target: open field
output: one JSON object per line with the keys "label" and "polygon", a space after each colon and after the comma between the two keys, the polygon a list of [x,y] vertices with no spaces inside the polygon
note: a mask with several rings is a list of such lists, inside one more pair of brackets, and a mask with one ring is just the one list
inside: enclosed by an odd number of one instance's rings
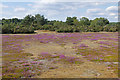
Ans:
{"label": "open field", "polygon": [[14,34],[3,34],[2,37],[2,61],[3,59],[2,68],[2,77],[5,78],[29,78],[27,77],[36,78],[118,78],[118,33],[116,32],[100,32],[72,33],[57,33],[51,32],[53,33],[47,32],[40,33],[36,32],[39,34],[26,34],[28,35],[22,34],[18,34],[20,35]]}

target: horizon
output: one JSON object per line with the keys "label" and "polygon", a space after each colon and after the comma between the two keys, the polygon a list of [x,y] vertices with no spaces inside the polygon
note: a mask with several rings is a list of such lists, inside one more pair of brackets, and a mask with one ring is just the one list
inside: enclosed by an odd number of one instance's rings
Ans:
{"label": "horizon", "polygon": [[27,15],[31,15],[29,14],[34,15],[36,14],[45,15],[43,16],[49,20],[54,20],[63,21],[63,22],[65,21],[67,17],[75,17],[73,16],[77,17],[78,20],[83,17],[87,17],[88,19],[93,20],[93,19],[101,17],[106,18],[111,22],[118,22],[118,2],[49,2],[51,1],[45,2],[41,2],[44,0],[42,0],[38,2],[4,2],[1,4],[2,8],[2,13],[1,11],[2,17],[0,19],[4,18],[6,19],[17,18],[22,19]]}

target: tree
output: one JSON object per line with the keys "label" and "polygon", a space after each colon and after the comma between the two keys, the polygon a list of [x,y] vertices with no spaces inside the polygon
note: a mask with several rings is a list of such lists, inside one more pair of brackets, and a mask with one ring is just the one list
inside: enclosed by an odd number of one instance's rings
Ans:
{"label": "tree", "polygon": [[67,17],[66,22],[68,25],[74,25],[74,20],[77,20],[77,17]]}
{"label": "tree", "polygon": [[80,21],[79,23],[78,19],[75,19],[74,18],[73,23],[75,26],[80,26]]}
{"label": "tree", "polygon": [[83,17],[81,18],[80,19],[80,24],[81,26],[85,26],[90,25],[90,22],[88,18],[84,17]]}
{"label": "tree", "polygon": [[38,26],[39,25],[43,25],[47,23],[47,19],[45,19],[45,18],[42,14],[42,17],[40,14],[36,14],[35,16],[35,20]]}
{"label": "tree", "polygon": [[27,15],[27,17],[26,15],[22,21],[22,25],[26,26],[30,26],[32,22],[31,16],[32,17],[31,15]]}
{"label": "tree", "polygon": [[103,18],[98,18],[94,19],[91,23],[91,25],[95,25],[106,26],[104,25],[109,24],[109,21],[107,19]]}
{"label": "tree", "polygon": [[[104,26],[110,23],[109,22],[107,19],[103,18],[97,18],[93,20],[92,21],[89,27],[90,30],[88,31],[92,31],[97,32],[95,31],[99,32],[97,31],[102,31]],[[99,30],[99,28],[100,28],[100,29]]]}

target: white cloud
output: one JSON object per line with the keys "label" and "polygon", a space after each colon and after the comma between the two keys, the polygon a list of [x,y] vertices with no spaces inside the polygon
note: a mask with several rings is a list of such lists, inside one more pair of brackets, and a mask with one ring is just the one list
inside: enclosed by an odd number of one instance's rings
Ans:
{"label": "white cloud", "polygon": [[10,18],[17,18],[22,19],[20,18],[22,17],[14,16]]}
{"label": "white cloud", "polygon": [[56,0],[43,0],[39,1],[39,3],[47,4],[56,2]]}
{"label": "white cloud", "polygon": [[97,15],[101,15],[102,16],[106,14],[101,12],[99,13],[97,13]]}
{"label": "white cloud", "polygon": [[114,11],[112,10],[116,11],[114,10],[118,11],[118,7],[116,6],[108,6],[110,7],[106,8],[106,11]]}
{"label": "white cloud", "polygon": [[95,5],[98,5],[96,6],[101,5],[102,5],[106,3],[100,2],[96,2]]}
{"label": "white cloud", "polygon": [[32,6],[32,4],[27,4],[27,6]]}
{"label": "white cloud", "polygon": [[23,8],[15,8],[14,11],[16,12],[25,11],[27,9]]}
{"label": "white cloud", "polygon": [[103,9],[97,8],[93,9],[87,9],[87,13],[96,13],[101,11]]}
{"label": "white cloud", "polygon": [[51,6],[52,5],[56,3],[56,0],[39,0],[41,1],[37,1],[32,4],[32,5],[29,4],[27,5],[32,7],[32,9],[28,9],[28,12],[27,10],[26,15],[30,14],[34,15],[35,14],[42,14],[42,16],[44,12],[44,15],[48,16],[58,13],[58,12],[52,9],[49,9]]}
{"label": "white cloud", "polygon": [[109,17],[114,17],[118,15],[118,6],[110,6],[105,9],[107,15],[108,13]]}
{"label": "white cloud", "polygon": [[85,17],[89,19],[89,17],[87,16],[80,16],[80,18]]}
{"label": "white cloud", "polygon": [[73,10],[77,9],[77,7],[70,5],[65,5],[59,9],[63,10],[68,9]]}
{"label": "white cloud", "polygon": [[115,13],[109,13],[110,16],[115,16],[117,14]]}
{"label": "white cloud", "polygon": [[8,8],[8,6],[6,5],[2,5],[4,4],[0,3],[0,8]]}
{"label": "white cloud", "polygon": [[[60,2],[118,2],[120,0],[55,0],[53,1]],[[32,2],[37,1],[35,2],[40,1],[42,0],[2,0],[2,2]],[[50,0],[43,0],[46,1],[52,1]]]}
{"label": "white cloud", "polygon": [[8,6],[4,5],[2,5],[2,8],[8,8]]}
{"label": "white cloud", "polygon": [[118,16],[113,17],[116,19],[118,19]]}
{"label": "white cloud", "polygon": [[[21,6],[21,8],[18,4],[18,7],[17,7],[11,11],[11,14],[9,16],[17,17],[17,15],[19,19],[21,15],[22,18],[24,14],[24,16],[25,16],[29,14],[33,15],[38,14],[44,15],[46,18],[51,20],[52,19],[56,19],[60,20],[61,18],[61,20],[67,17],[68,16],[75,16],[80,17],[82,14],[82,16],[86,16],[92,19],[95,17],[111,17],[115,19],[115,15],[116,17],[117,15],[113,10],[116,10],[115,6],[113,7],[107,5],[105,4],[108,4],[108,2],[104,3],[105,2],[96,2],[98,1],[91,2],[87,3],[89,2],[74,3],[76,2],[71,3],[70,1],[70,3],[66,3],[63,0],[61,2],[63,1],[63,3],[58,3],[56,2],[59,0],[39,0],[41,1],[37,1],[32,3],[27,3],[26,6],[28,7]],[[12,6],[8,6],[11,7],[12,7],[11,10],[14,6],[14,5]],[[12,11],[15,13],[14,15],[12,12]],[[107,6],[106,10],[105,8]],[[87,10],[86,11],[86,12],[83,11]],[[8,15],[7,13],[6,15]],[[112,12],[111,10],[112,9]]]}

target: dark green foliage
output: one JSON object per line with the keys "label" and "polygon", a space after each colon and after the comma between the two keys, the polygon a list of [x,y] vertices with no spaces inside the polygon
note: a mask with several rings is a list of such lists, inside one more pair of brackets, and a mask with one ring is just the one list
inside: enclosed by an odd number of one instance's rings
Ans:
{"label": "dark green foliage", "polygon": [[105,26],[104,27],[104,31],[109,32],[114,32],[118,31],[118,29],[119,23],[110,23]]}
{"label": "dark green foliage", "polygon": [[66,23],[69,25],[75,25],[74,22],[75,24],[75,20],[77,20],[77,17],[72,17],[74,18],[68,17],[67,16]]}
{"label": "dark green foliage", "polygon": [[2,22],[2,33],[34,33],[34,29],[35,30],[41,29],[42,25],[46,24],[47,23],[47,19],[45,19],[43,15],[41,16],[40,14],[36,14],[35,17],[31,15],[28,15],[23,18],[25,19],[19,19],[15,18],[11,19],[4,19],[3,17],[1,24]]}
{"label": "dark green foliage", "polygon": [[45,19],[43,15],[37,14],[36,13],[34,21],[37,25],[37,26],[39,25],[43,25],[47,23],[47,19]]}
{"label": "dark green foliage", "polygon": [[[114,32],[118,31],[118,27],[120,23],[119,22],[113,23],[109,23],[109,21],[107,19],[103,18],[97,18],[93,20],[89,20],[88,18],[84,17],[80,18],[80,20],[77,19],[77,17],[67,17],[66,21],[65,22],[61,21],[55,21],[57,20],[49,21],[42,15],[38,14],[34,15],[36,16],[28,15],[23,18],[25,19],[20,19],[16,18],[8,19],[2,18],[4,19],[0,20],[0,34],[1,32],[5,34],[8,33],[34,33],[34,30],[47,30],[61,32],[98,32],[103,31],[110,32]],[[2,27],[2,31],[1,29]]]}
{"label": "dark green foliage", "polygon": [[109,24],[109,21],[107,19],[103,18],[97,18],[93,20],[93,22],[92,20],[90,25],[89,28],[91,32],[97,32],[105,30],[103,28],[103,27],[108,24]]}
{"label": "dark green foliage", "polygon": [[85,26],[90,25],[90,22],[88,18],[84,17],[83,16],[80,20],[80,24],[81,26]]}

